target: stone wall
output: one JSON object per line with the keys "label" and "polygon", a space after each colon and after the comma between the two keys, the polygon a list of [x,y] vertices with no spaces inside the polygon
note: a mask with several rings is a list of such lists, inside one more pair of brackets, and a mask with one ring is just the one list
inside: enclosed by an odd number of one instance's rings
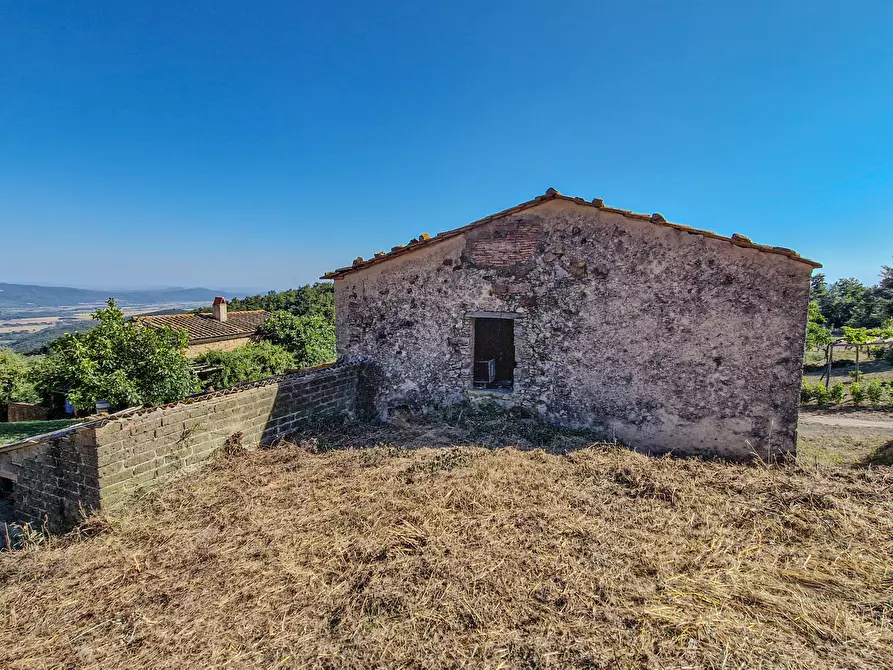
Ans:
{"label": "stone wall", "polygon": [[16,520],[45,525],[50,532],[62,531],[81,519],[84,512],[99,507],[99,493],[97,477],[97,452],[92,428],[86,428],[49,438],[20,448],[0,450],[0,475],[13,479],[13,515]]}
{"label": "stone wall", "polygon": [[34,403],[10,402],[8,405],[8,421],[12,422],[27,421],[34,421],[46,419],[48,413],[46,408],[39,404]]}
{"label": "stone wall", "polygon": [[187,358],[195,358],[204,353],[211,351],[232,351],[243,346],[250,344],[254,338],[248,337],[234,338],[230,339],[194,344],[187,347],[185,354]]}
{"label": "stone wall", "polygon": [[[811,267],[807,262],[605,210],[554,199],[335,279],[338,355],[374,360],[381,369],[382,383],[376,406],[382,415],[399,404],[422,412],[490,394],[502,403],[528,406],[559,425],[590,428],[645,451],[720,455],[733,458],[794,452],[803,346]],[[473,320],[483,314],[511,317],[514,329],[516,364],[514,390],[502,395],[472,390]]]}
{"label": "stone wall", "polygon": [[117,415],[31,441],[0,448],[0,475],[15,480],[13,496],[15,517],[21,521],[42,522],[45,515],[51,532],[69,527],[81,519],[81,511],[115,506],[138,491],[150,489],[173,473],[208,459],[237,433],[245,446],[269,442],[296,430],[302,422],[312,418],[362,413],[362,365],[337,365],[282,376],[236,388],[195,397],[184,402]]}

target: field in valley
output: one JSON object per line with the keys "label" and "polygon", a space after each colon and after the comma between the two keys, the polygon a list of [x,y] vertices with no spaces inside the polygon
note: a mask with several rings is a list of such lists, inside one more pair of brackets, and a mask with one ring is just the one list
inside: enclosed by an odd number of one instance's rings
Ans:
{"label": "field in valley", "polygon": [[648,457],[606,444],[584,448],[586,436],[537,426],[466,421],[450,430],[421,425],[306,432],[294,445],[222,456],[193,477],[184,477],[113,516],[91,518],[74,534],[26,551],[0,554],[0,667],[130,668],[135,667],[504,667],[879,668],[893,665],[893,471],[883,466],[824,465],[825,459],[804,458],[800,466],[770,467]]}
{"label": "field in valley", "polygon": [[[68,332],[81,332],[89,329],[96,323],[89,318],[95,310],[105,306],[104,302],[66,307],[45,307],[6,309],[0,311],[0,347],[9,347],[19,351],[29,351],[40,347]],[[204,302],[167,302],[163,303],[131,304],[120,307],[126,316],[131,316],[168,311],[187,311],[208,305]]]}

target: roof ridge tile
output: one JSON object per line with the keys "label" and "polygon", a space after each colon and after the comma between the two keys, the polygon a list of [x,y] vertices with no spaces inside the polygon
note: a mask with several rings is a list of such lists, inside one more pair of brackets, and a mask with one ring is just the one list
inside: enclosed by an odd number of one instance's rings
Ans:
{"label": "roof ridge tile", "polygon": [[567,196],[550,187],[544,195],[540,195],[531,200],[488,216],[458,228],[438,233],[434,236],[416,238],[406,245],[396,245],[388,252],[376,254],[368,260],[358,257],[351,266],[342,267],[326,273],[320,278],[325,279],[336,279],[374,264],[385,262],[399,255],[417,250],[421,247],[439,242],[461,234],[471,229],[537,206],[548,200],[561,200],[582,206],[595,208],[605,212],[618,214],[627,218],[648,221],[656,225],[667,227],[691,234],[727,242],[734,246],[754,249],[760,252],[784,256],[792,260],[806,264],[819,269],[821,264],[801,256],[797,252],[787,248],[753,243],[748,237],[735,233],[731,238],[713,232],[667,221],[660,213],[644,214],[606,206],[603,199],[598,198],[588,201],[582,198]]}

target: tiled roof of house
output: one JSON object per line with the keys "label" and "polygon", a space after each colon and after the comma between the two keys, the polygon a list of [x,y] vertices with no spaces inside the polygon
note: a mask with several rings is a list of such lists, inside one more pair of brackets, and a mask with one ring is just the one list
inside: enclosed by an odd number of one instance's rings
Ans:
{"label": "tiled roof of house", "polygon": [[424,233],[407,244],[394,246],[390,252],[379,252],[369,259],[357,258],[351,266],[339,268],[324,275],[322,279],[336,279],[350,273],[390,259],[402,254],[414,251],[418,248],[460,235],[472,229],[537,206],[551,200],[562,200],[639,220],[648,221],[655,225],[676,229],[687,233],[727,242],[735,246],[754,249],[766,253],[781,255],[816,268],[823,267],[819,263],[802,257],[795,251],[782,247],[754,244],[748,237],[736,233],[729,237],[679,224],[669,222],[659,213],[643,214],[606,206],[602,199],[598,198],[588,201],[582,198],[565,196],[551,187],[546,194],[456,229],[439,233],[433,237]]}
{"label": "tiled roof of house", "polygon": [[156,327],[169,326],[173,328],[186,330],[190,345],[208,342],[247,337],[253,335],[257,329],[271,314],[263,310],[229,312],[227,321],[223,322],[216,320],[212,314],[205,313],[193,314],[180,314],[149,316],[136,316],[134,320],[149,326]]}

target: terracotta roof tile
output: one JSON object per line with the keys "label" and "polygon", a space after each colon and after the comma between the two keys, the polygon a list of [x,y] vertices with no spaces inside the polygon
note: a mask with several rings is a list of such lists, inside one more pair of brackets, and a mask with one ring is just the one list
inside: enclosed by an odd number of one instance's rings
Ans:
{"label": "terracotta roof tile", "polygon": [[378,263],[385,262],[399,255],[414,251],[421,247],[448,239],[464,233],[469,230],[537,206],[551,200],[561,200],[621,215],[625,217],[650,222],[655,225],[672,228],[687,233],[727,242],[735,246],[754,249],[760,252],[781,255],[816,268],[823,267],[819,263],[802,257],[794,251],[786,248],[752,243],[747,237],[736,233],[731,238],[681,224],[668,222],[660,213],[644,214],[606,206],[601,198],[596,198],[591,201],[563,195],[553,188],[549,188],[546,194],[484,218],[462,227],[440,233],[433,237],[424,234],[407,245],[399,245],[392,247],[391,251],[386,253],[379,252],[368,260],[358,257],[351,266],[339,268],[323,275],[322,279],[335,279]]}
{"label": "terracotta roof tile", "polygon": [[228,320],[224,322],[217,321],[212,314],[203,313],[197,314],[178,314],[134,317],[134,321],[153,327],[169,326],[175,329],[182,329],[186,331],[189,339],[189,344],[247,337],[253,335],[256,330],[271,314],[262,310],[228,312]]}

